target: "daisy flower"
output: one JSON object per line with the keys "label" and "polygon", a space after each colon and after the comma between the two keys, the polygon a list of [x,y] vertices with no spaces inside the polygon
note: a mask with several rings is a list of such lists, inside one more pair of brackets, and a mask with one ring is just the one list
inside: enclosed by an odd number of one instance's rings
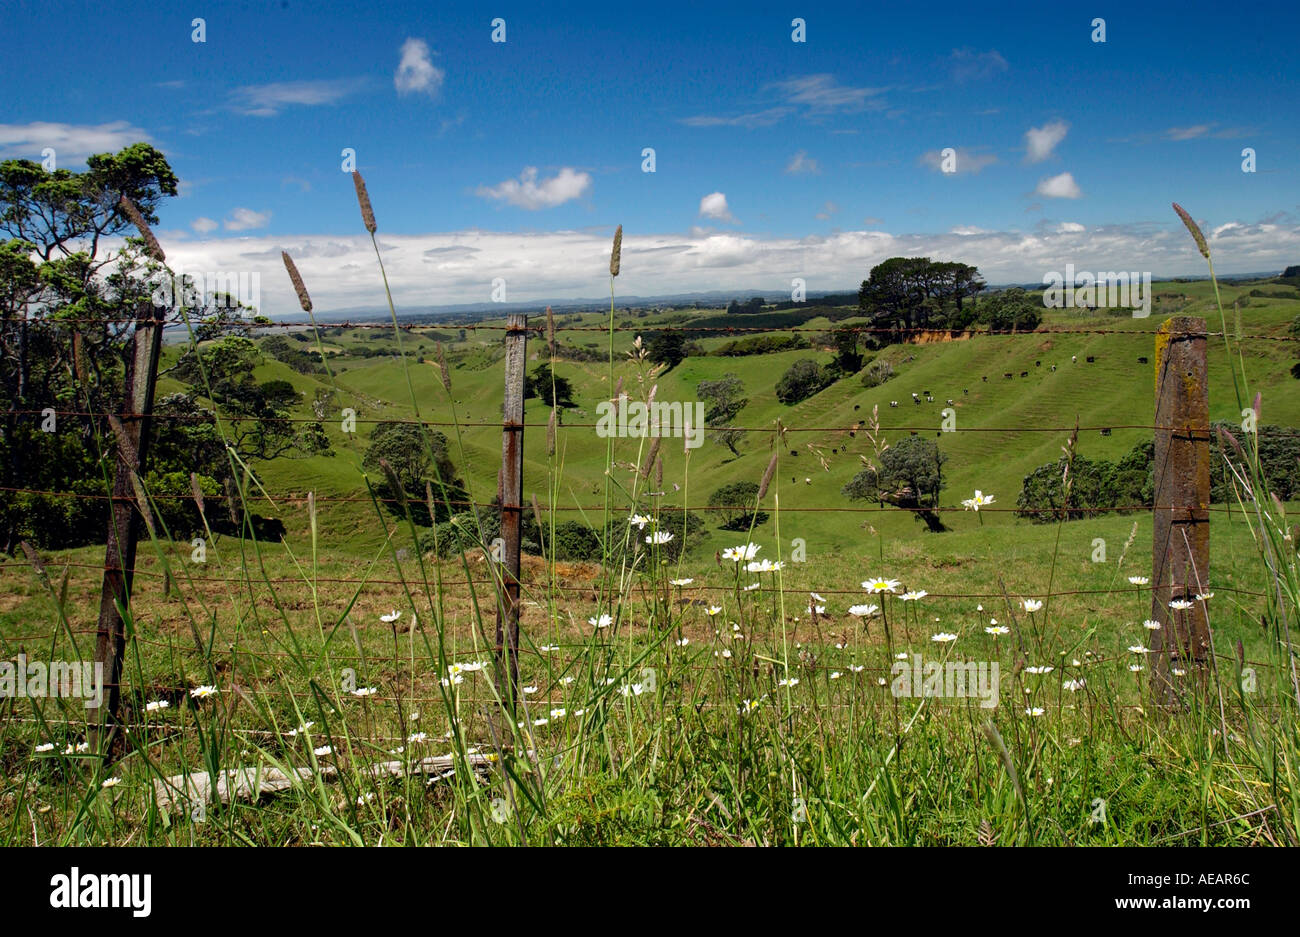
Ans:
{"label": "daisy flower", "polygon": [[1024,599],[1021,603],[1024,610],[1031,613],[1036,612],[1042,609],[1043,605],[1042,601],[1031,599]]}
{"label": "daisy flower", "polygon": [[723,611],[722,607],[718,606],[711,606],[707,608],[707,613],[711,618],[719,614]]}
{"label": "daisy flower", "polygon": [[873,593],[895,592],[901,584],[898,580],[883,578],[868,579],[862,583],[862,588]]}
{"label": "daisy flower", "polygon": [[653,545],[660,545],[665,544],[674,539],[674,535],[666,531],[656,531],[645,537],[645,543]]}
{"label": "daisy flower", "polygon": [[33,750],[37,753],[42,753],[52,751],[55,747],[53,743],[44,743],[36,746]]}
{"label": "daisy flower", "polygon": [[1025,715],[1033,717],[1037,717],[1043,715],[1045,711],[1042,707],[1030,707],[1025,710]]}
{"label": "daisy flower", "polygon": [[553,645],[549,644],[540,646],[538,650],[541,653],[548,653],[560,650],[560,645]]}
{"label": "daisy flower", "polygon": [[1139,644],[1139,645],[1128,646],[1128,650],[1133,653],[1144,655],[1151,652],[1149,648]]}
{"label": "daisy flower", "polygon": [[356,697],[367,697],[375,695],[378,693],[378,688],[374,687],[365,687],[352,690],[352,695]]}
{"label": "daisy flower", "polygon": [[744,587],[742,591],[753,591],[761,587],[761,582],[756,582],[751,584]]}
{"label": "daisy flower", "polygon": [[860,673],[865,669],[865,665],[849,665],[849,670],[854,673]]}
{"label": "daisy flower", "polygon": [[166,709],[170,707],[170,702],[166,700],[157,700],[146,703],[146,712],[154,712]]}
{"label": "daisy flower", "polygon": [[105,789],[114,787],[121,783],[121,779],[118,777],[111,777],[102,781],[101,787]]}
{"label": "daisy flower", "polygon": [[1142,576],[1128,576],[1128,582],[1136,586],[1143,586],[1149,584],[1149,578]]}
{"label": "daisy flower", "polygon": [[774,572],[784,568],[784,561],[773,562],[769,560],[765,559],[761,561],[755,561],[749,562],[746,566],[746,571],[752,573]]}
{"label": "daisy flower", "polygon": [[1160,630],[1162,626],[1158,621],[1148,619],[1143,622],[1143,627],[1149,630]]}
{"label": "daisy flower", "polygon": [[395,609],[390,611],[390,613],[380,616],[380,620],[385,623],[391,623],[397,621],[401,616],[401,612]]}
{"label": "daisy flower", "polygon": [[684,647],[689,645],[690,641],[689,637],[684,637],[679,639],[675,642],[676,646],[680,647]]}
{"label": "daisy flower", "polygon": [[204,685],[194,688],[190,692],[190,697],[197,699],[204,699],[218,692],[217,687],[210,685]]}
{"label": "daisy flower", "polygon": [[1045,674],[1050,672],[1055,668],[1050,665],[1035,665],[1025,667],[1025,672],[1032,674]]}
{"label": "daisy flower", "polygon": [[1009,634],[1009,627],[1002,625],[992,625],[984,628],[984,631],[989,634],[996,636]]}
{"label": "daisy flower", "polygon": [[823,603],[827,600],[822,596],[815,592],[810,592],[809,594],[811,598],[814,602],[819,602]]}
{"label": "daisy flower", "polygon": [[612,617],[607,614],[603,614],[598,617],[592,617],[588,619],[588,623],[598,629],[603,629],[608,627],[612,622]]}
{"label": "daisy flower", "polygon": [[738,708],[741,715],[754,712],[761,704],[761,700],[744,699]]}
{"label": "daisy flower", "polygon": [[1071,692],[1077,692],[1085,687],[1085,681],[1081,679],[1071,679],[1062,683],[1063,688]]}
{"label": "daisy flower", "polygon": [[313,754],[316,756],[326,756],[332,754],[333,750],[331,746],[325,745],[313,750]]}
{"label": "daisy flower", "polygon": [[637,514],[633,514],[629,521],[630,525],[635,526],[640,530],[643,530],[651,520],[649,517]]}
{"label": "daisy flower", "polygon": [[745,545],[727,548],[722,553],[723,558],[732,560],[737,563],[752,560],[760,549],[759,545],[751,543]]}
{"label": "daisy flower", "polygon": [[676,579],[670,580],[670,584],[676,586],[685,586],[694,582],[693,578],[684,578],[680,579]]}
{"label": "daisy flower", "polygon": [[924,590],[917,590],[903,593],[899,598],[903,601],[913,601],[918,600],[927,596],[928,592]]}
{"label": "daisy flower", "polygon": [[784,678],[778,681],[778,687],[794,687],[800,682],[799,678]]}
{"label": "daisy flower", "polygon": [[856,617],[871,617],[879,612],[879,606],[872,604],[862,604],[860,605],[849,606],[848,613]]}
{"label": "daisy flower", "polygon": [[1139,672],[1145,669],[1141,664],[1132,664],[1127,668],[1132,672]]}
{"label": "daisy flower", "polygon": [[980,490],[977,489],[973,498],[963,500],[962,502],[964,509],[979,511],[980,507],[985,506],[994,502],[996,497],[991,494],[986,495]]}
{"label": "daisy flower", "polygon": [[1193,603],[1183,599],[1177,599],[1169,602],[1168,607],[1175,610],[1186,610],[1193,607]]}
{"label": "daisy flower", "polygon": [[944,632],[940,632],[931,636],[931,641],[938,643],[949,643],[955,641],[958,637],[956,634]]}
{"label": "daisy flower", "polygon": [[829,679],[834,680],[839,679],[842,675],[840,671],[836,671],[829,674]]}
{"label": "daisy flower", "polygon": [[1214,597],[1214,592],[1208,592],[1206,593],[1200,593],[1196,594],[1195,599],[1198,601],[1205,602]]}

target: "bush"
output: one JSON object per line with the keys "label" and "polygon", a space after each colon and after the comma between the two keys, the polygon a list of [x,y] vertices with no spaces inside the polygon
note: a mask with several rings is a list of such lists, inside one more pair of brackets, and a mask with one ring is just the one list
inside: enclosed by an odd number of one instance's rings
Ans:
{"label": "bush", "polygon": [[571,520],[555,524],[554,537],[555,548],[554,555],[555,560],[574,561],[600,561],[603,557],[603,546],[596,531],[579,521]]}
{"label": "bush", "polygon": [[878,360],[873,362],[864,370],[861,380],[862,385],[867,388],[873,388],[881,385],[891,379],[895,374],[892,364],[888,361]]}
{"label": "bush", "polygon": [[788,405],[793,405],[814,395],[833,383],[834,377],[814,359],[803,359],[794,363],[785,373],[774,388],[779,401]]}

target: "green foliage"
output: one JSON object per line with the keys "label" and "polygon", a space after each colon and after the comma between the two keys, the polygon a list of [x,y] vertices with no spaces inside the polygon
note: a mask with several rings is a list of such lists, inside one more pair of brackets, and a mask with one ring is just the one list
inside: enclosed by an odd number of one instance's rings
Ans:
{"label": "green foliage", "polygon": [[[325,370],[322,357],[318,351],[294,348],[287,337],[283,335],[274,335],[266,338],[261,342],[261,350],[301,374],[324,374]],[[295,337],[305,340],[303,333],[295,333]]]}
{"label": "green foliage", "polygon": [[667,364],[669,371],[682,361],[689,353],[686,337],[683,333],[671,331],[655,331],[645,345],[648,357],[651,362]]}
{"label": "green foliage", "polygon": [[978,321],[988,326],[990,331],[998,333],[1032,331],[1041,324],[1044,306],[1038,298],[1018,286],[988,296],[979,305]]}
{"label": "green foliage", "polygon": [[850,500],[882,500],[903,507],[937,507],[940,492],[943,486],[942,467],[947,460],[934,440],[918,436],[908,436],[879,454],[879,470],[869,466],[861,470],[842,488],[841,493]]}
{"label": "green foliage", "polygon": [[574,407],[572,384],[569,380],[554,374],[548,362],[542,362],[537,365],[532,375],[525,375],[524,392],[524,399],[539,397],[550,407]]}
{"label": "green foliage", "polygon": [[738,531],[745,531],[766,521],[768,517],[768,513],[757,509],[758,484],[750,481],[738,481],[723,486],[715,490],[709,497],[707,504],[721,520],[720,529]]}
{"label": "green foliage", "polygon": [[[1260,469],[1270,491],[1285,501],[1300,497],[1300,429],[1275,425],[1263,425],[1258,428],[1258,455]],[[1236,502],[1235,488],[1240,488],[1240,483],[1233,483],[1233,468],[1239,477],[1249,480],[1253,477],[1246,460],[1230,440],[1226,446],[1222,444],[1221,433],[1225,433],[1243,447],[1244,456],[1249,457],[1249,440],[1238,424],[1218,421],[1211,424],[1211,502]]]}
{"label": "green foliage", "polygon": [[935,262],[927,258],[893,257],[875,266],[859,289],[859,310],[878,327],[894,329],[927,328],[963,329],[969,326],[973,318],[970,301],[986,286],[975,267],[955,262]]}
{"label": "green foliage", "polygon": [[863,387],[872,388],[879,386],[893,378],[895,374],[893,366],[889,361],[877,360],[870,363],[864,371],[861,380]]}
{"label": "green foliage", "polygon": [[698,382],[696,392],[700,401],[706,403],[705,423],[712,431],[709,436],[716,442],[725,446],[735,455],[739,455],[737,447],[744,435],[743,431],[734,429],[730,425],[747,404],[749,400],[741,395],[744,391],[743,384],[735,374],[728,373],[716,380]]}
{"label": "green foliage", "polygon": [[827,387],[835,381],[834,375],[814,359],[803,359],[792,364],[776,384],[775,391],[777,399],[784,404],[793,405],[814,395]]}
{"label": "green foliage", "polygon": [[762,335],[750,338],[731,341],[710,352],[711,356],[726,357],[739,357],[765,354],[802,349],[810,347],[809,342],[798,333]]}
{"label": "green foliage", "polygon": [[1106,460],[1091,460],[1077,454],[1069,473],[1070,488],[1067,493],[1064,478],[1067,460],[1064,456],[1056,462],[1042,465],[1025,477],[1017,502],[1017,514],[1039,523],[1094,517],[1100,512],[1117,508],[1128,509],[1151,506],[1154,492],[1153,473],[1153,443],[1146,442],[1137,445],[1116,464]]}

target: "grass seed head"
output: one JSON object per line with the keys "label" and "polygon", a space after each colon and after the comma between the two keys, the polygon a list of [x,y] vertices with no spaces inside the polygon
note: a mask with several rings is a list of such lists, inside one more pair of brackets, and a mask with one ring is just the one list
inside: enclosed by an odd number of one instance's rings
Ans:
{"label": "grass seed head", "polygon": [[1210,252],[1205,238],[1201,230],[1188,212],[1177,203],[1172,203],[1173,208],[1188,229],[1203,257],[1210,259]]}
{"label": "grass seed head", "polygon": [[620,270],[621,258],[622,224],[617,227],[614,237],[610,263],[610,273],[612,277],[618,277]]}
{"label": "grass seed head", "polygon": [[358,200],[364,225],[369,233],[375,234],[377,229],[375,218],[363,177],[359,172],[354,170],[352,174]]}
{"label": "grass seed head", "polygon": [[313,308],[311,300],[295,263],[287,252],[282,251],[282,259],[304,312],[311,313]]}

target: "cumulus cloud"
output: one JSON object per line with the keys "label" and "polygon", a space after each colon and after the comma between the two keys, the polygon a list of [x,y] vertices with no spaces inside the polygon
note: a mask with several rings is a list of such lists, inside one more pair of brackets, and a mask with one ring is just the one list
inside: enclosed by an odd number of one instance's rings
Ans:
{"label": "cumulus cloud", "polygon": [[445,75],[445,71],[432,64],[429,46],[424,40],[416,38],[407,38],[401,47],[399,64],[394,77],[394,84],[399,94],[422,93],[432,96],[436,95],[442,86]]}
{"label": "cumulus cloud", "polygon": [[569,167],[564,167],[554,176],[538,181],[538,169],[534,167],[525,167],[518,180],[506,180],[495,186],[479,186],[476,191],[477,196],[506,203],[529,210],[554,207],[585,195],[591,186],[590,173],[577,171]]}
{"label": "cumulus cloud", "polygon": [[[1086,231],[1057,231],[1053,225],[1031,232],[958,227],[958,233],[915,233],[860,230],[808,237],[761,237],[706,230],[637,234],[631,256],[626,239],[620,292],[645,296],[718,289],[772,291],[790,287],[775,271],[803,271],[821,289],[853,289],[879,263],[891,256],[925,256],[974,264],[990,284],[1040,282],[1045,272],[1064,269],[1066,261],[1089,270],[1150,270],[1159,276],[1201,275],[1204,262],[1176,217],[1165,223],[1089,225]],[[609,231],[593,229],[540,232],[469,231],[381,236],[381,246],[398,309],[444,303],[489,302],[492,277],[508,278],[511,302],[570,299],[608,299]],[[235,238],[212,237],[165,244],[169,260],[187,270],[244,270],[260,273],[263,312],[275,316],[302,316],[280,260],[280,250],[288,250],[302,272],[318,310],[381,309],[383,292],[376,293],[371,244],[364,235],[290,237],[256,234]],[[1216,233],[1207,229],[1218,270],[1227,273],[1282,269],[1300,255],[1300,223],[1224,221]],[[428,284],[435,276],[439,286],[436,300],[430,297]]]}
{"label": "cumulus cloud", "polygon": [[711,218],[730,223],[736,223],[737,219],[730,213],[725,194],[721,192],[715,192],[702,197],[699,208],[699,217]]}
{"label": "cumulus cloud", "polygon": [[210,232],[218,227],[218,223],[212,219],[205,217],[199,217],[191,222],[191,227],[200,234],[205,234]]}
{"label": "cumulus cloud", "polygon": [[225,230],[236,231],[248,230],[265,227],[271,218],[271,212],[257,212],[247,208],[240,207],[233,210],[230,215],[224,222]]}
{"label": "cumulus cloud", "polygon": [[1076,222],[1061,222],[1056,229],[1058,233],[1081,233],[1087,230],[1085,226]]}
{"label": "cumulus cloud", "polygon": [[1038,184],[1034,194],[1049,198],[1080,198],[1082,193],[1071,173],[1067,172],[1058,175],[1042,179]]}
{"label": "cumulus cloud", "polygon": [[1031,128],[1025,133],[1026,151],[1025,161],[1032,164],[1043,161],[1052,156],[1055,148],[1065,137],[1069,129],[1069,124],[1062,120],[1055,120],[1039,128]]}
{"label": "cumulus cloud", "polygon": [[41,151],[47,147],[55,149],[56,165],[84,159],[88,155],[109,152],[114,153],[135,142],[149,142],[150,138],[145,131],[125,121],[119,120],[96,125],[83,125],[40,121],[23,124],[0,124],[0,158],[24,158],[40,162],[42,158]]}

